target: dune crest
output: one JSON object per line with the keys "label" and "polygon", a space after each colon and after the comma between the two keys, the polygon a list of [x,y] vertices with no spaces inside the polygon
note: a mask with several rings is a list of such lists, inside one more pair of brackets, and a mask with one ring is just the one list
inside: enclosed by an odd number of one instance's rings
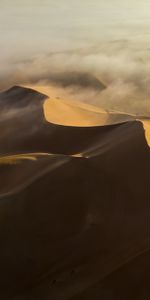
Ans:
{"label": "dune crest", "polygon": [[60,125],[67,126],[87,127],[94,126],[99,126],[115,124],[133,120],[133,116],[131,115],[126,114],[114,111],[110,112],[96,106],[89,104],[81,102],[65,99],[47,98],[44,103],[43,105],[44,113],[45,118],[48,122]]}
{"label": "dune crest", "polygon": [[145,132],[145,137],[148,145],[150,148],[150,120],[146,119],[148,120],[144,119],[138,119],[143,123],[143,127]]}
{"label": "dune crest", "polygon": [[[4,118],[8,116],[13,117],[13,110],[16,105],[18,109],[22,108],[25,113],[25,106],[28,110],[28,105],[36,103],[33,101],[38,100],[36,102],[39,106],[41,122],[44,118],[47,124],[50,123],[56,125],[60,125],[69,127],[91,127],[118,124],[125,122],[136,120],[141,122],[143,125],[145,136],[148,146],[150,146],[150,129],[149,120],[143,116],[139,117],[133,114],[129,114],[119,111],[107,111],[97,106],[81,102],[75,101],[72,98],[68,99],[64,99],[57,97],[60,90],[55,87],[41,84],[26,84],[28,85],[16,86],[12,87],[7,91],[2,92],[1,95],[3,101],[1,101],[3,111],[5,107],[4,102],[9,106],[9,110],[5,112]],[[34,115],[36,120],[39,120],[39,117],[36,112]],[[12,104],[9,98],[14,98]],[[10,94],[10,97],[7,95]]]}
{"label": "dune crest", "polygon": [[80,126],[78,127],[87,126],[94,126],[102,124],[107,124],[108,122],[109,114],[102,111],[102,112],[97,111],[93,111],[87,106],[75,104],[71,102],[65,101],[61,99],[50,99],[50,98],[45,101],[43,106],[45,119],[49,122],[55,124],[69,126]]}
{"label": "dune crest", "polygon": [[107,111],[94,105],[92,105],[85,103],[67,99],[62,99],[58,97],[55,97],[57,93],[56,88],[45,85],[40,85],[34,84],[36,85],[25,85],[24,88],[31,88],[35,90],[40,93],[47,95],[47,97],[44,102],[43,105],[44,116],[47,122],[52,123],[58,125],[66,126],[83,127],[102,126],[115,124],[136,120],[142,122],[144,130],[145,136],[148,146],[150,146],[150,121],[146,118],[143,117],[141,118],[133,114],[128,114],[124,112],[116,111]]}
{"label": "dune crest", "polygon": [[0,156],[0,165],[15,164],[22,162],[23,160],[36,161],[38,158],[43,157],[48,155],[52,155],[48,153],[27,153],[25,154],[18,154],[14,155]]}
{"label": "dune crest", "polygon": [[[130,115],[114,111],[106,111],[94,106],[70,100],[47,96],[33,90],[24,88],[15,87],[0,94],[1,113],[3,117],[0,123],[0,229],[0,237],[1,241],[0,254],[1,275],[0,279],[0,300],[46,299],[61,300],[63,295],[64,300],[95,299],[104,299],[103,287],[112,287],[114,294],[114,299],[123,299],[119,294],[118,298],[113,288],[120,286],[122,296],[122,287],[125,282],[124,290],[127,291],[126,276],[132,272],[133,292],[129,289],[129,296],[134,293],[142,279],[143,285],[143,290],[149,289],[149,271],[146,267],[150,261],[149,257],[145,259],[145,253],[149,254],[150,242],[149,200],[150,196],[149,184],[150,152],[144,135],[148,136],[149,122],[148,117]],[[128,296],[124,299],[134,299]],[[144,263],[139,262],[141,257]],[[130,281],[127,286],[131,287]]]}
{"label": "dune crest", "polygon": [[107,111],[98,107],[84,103],[71,101],[60,99],[55,99],[47,98],[43,104],[44,114],[46,121],[54,124],[66,126],[88,127],[93,126],[102,126],[122,123],[124,122],[136,120],[142,122],[144,130],[146,142],[150,148],[150,120],[143,118],[139,118],[135,115],[131,114],[131,115],[121,112],[115,111]]}

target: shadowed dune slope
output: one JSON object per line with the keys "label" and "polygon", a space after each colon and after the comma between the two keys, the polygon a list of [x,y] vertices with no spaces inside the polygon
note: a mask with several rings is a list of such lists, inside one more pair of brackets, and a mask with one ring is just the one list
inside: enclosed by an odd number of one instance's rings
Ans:
{"label": "shadowed dune slope", "polygon": [[[149,216],[150,206],[149,172],[150,168],[150,150],[147,144],[142,123],[135,120],[107,126],[85,127],[71,127],[55,125],[47,122],[41,116],[39,128],[32,132],[26,127],[27,135],[20,135],[21,122],[13,128],[15,134],[12,139],[10,132],[8,134],[10,141],[4,136],[0,137],[0,230],[1,245],[0,250],[0,298],[4,300],[79,300],[84,299],[88,300],[99,299],[105,300],[120,299],[138,300],[148,299],[150,295],[149,285],[150,267],[150,220]],[[80,153],[82,157],[73,157],[75,153]]]}
{"label": "shadowed dune slope", "polygon": [[41,102],[39,101],[43,102],[43,100],[47,98],[47,96],[32,89],[28,88],[24,88],[20,86],[14,86],[9,89],[0,93],[0,105],[4,106],[3,107],[3,108],[10,107],[24,107],[28,105],[30,105],[36,101]]}
{"label": "shadowed dune slope", "polygon": [[[0,104],[1,108],[0,123],[0,153],[5,155],[7,152],[7,154],[27,152],[47,152],[67,154],[75,154],[76,152],[80,152],[90,145],[93,139],[95,139],[99,132],[102,134],[114,127],[89,127],[91,125],[111,125],[117,123],[124,122],[128,120],[133,120],[132,116],[112,113],[111,116],[106,111],[98,109],[93,106],[64,101],[53,100],[49,100],[44,103],[46,99],[45,95],[28,88],[20,87],[14,87],[0,94]],[[52,113],[51,116],[56,117],[56,113],[60,120],[57,125],[46,120],[43,106],[48,105],[47,114]],[[69,120],[70,117],[75,126],[62,126],[62,120]],[[88,127],[81,127],[83,125],[88,125]],[[60,112],[58,110],[60,104]]]}

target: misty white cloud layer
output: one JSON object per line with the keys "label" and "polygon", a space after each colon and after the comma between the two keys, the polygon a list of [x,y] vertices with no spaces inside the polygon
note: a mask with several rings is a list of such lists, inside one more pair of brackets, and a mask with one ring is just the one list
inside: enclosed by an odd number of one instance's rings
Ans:
{"label": "misty white cloud layer", "polygon": [[[110,109],[124,110],[130,112],[150,115],[150,2],[146,0],[106,0],[81,1],[65,0],[58,1],[48,0],[0,0],[0,31],[1,35],[0,44],[1,49],[0,62],[1,66],[0,71],[0,88],[3,89],[14,84],[24,84],[40,82],[42,84],[57,85],[56,96],[61,96],[89,102]],[[77,72],[90,74],[106,84],[107,88],[100,93],[92,88],[76,88],[68,87],[62,90],[61,83],[58,79],[63,74],[70,76],[70,72]]]}

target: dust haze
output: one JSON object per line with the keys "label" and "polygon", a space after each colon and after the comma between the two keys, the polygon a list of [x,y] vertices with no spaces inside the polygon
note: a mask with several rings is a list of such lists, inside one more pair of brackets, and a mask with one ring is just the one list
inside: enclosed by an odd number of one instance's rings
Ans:
{"label": "dust haze", "polygon": [[49,0],[42,1],[22,1],[22,3],[16,0],[12,1],[1,1],[0,7],[1,9],[1,32],[3,32],[3,36],[1,40],[1,54],[0,61],[1,65],[0,76],[0,89],[3,90],[15,85],[45,85],[52,88],[52,97],[62,97],[64,98],[83,101],[106,109],[123,111],[130,113],[149,115],[150,111],[149,99],[150,97],[150,64],[149,59],[150,53],[149,30],[150,4],[146,1],[119,1],[115,0],[111,1],[85,1],[77,1],[75,4],[74,1],[63,0],[59,5],[53,1]]}

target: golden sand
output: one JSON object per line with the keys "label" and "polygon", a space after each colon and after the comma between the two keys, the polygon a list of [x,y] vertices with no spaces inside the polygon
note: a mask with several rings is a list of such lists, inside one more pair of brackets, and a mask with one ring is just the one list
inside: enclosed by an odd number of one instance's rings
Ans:
{"label": "golden sand", "polygon": [[1,156],[0,159],[0,164],[16,164],[24,160],[36,161],[38,158],[46,155],[50,155],[51,154],[43,153],[29,153],[25,154],[21,154],[13,155]]}
{"label": "golden sand", "polygon": [[144,119],[138,119],[136,115],[130,114],[130,115],[123,112],[115,111],[107,111],[96,106],[81,102],[71,100],[67,99],[56,98],[57,92],[57,88],[44,85],[26,85],[25,87],[33,88],[34,89],[41,93],[43,93],[49,97],[45,101],[43,106],[44,114],[46,121],[55,124],[66,126],[90,127],[93,126],[101,126],[115,124],[120,123],[126,121],[137,120],[143,123],[145,133],[145,137],[148,145],[150,146],[150,120]]}
{"label": "golden sand", "polygon": [[145,133],[145,137],[148,145],[150,148],[150,120],[140,119],[140,120],[143,124],[144,129]]}

